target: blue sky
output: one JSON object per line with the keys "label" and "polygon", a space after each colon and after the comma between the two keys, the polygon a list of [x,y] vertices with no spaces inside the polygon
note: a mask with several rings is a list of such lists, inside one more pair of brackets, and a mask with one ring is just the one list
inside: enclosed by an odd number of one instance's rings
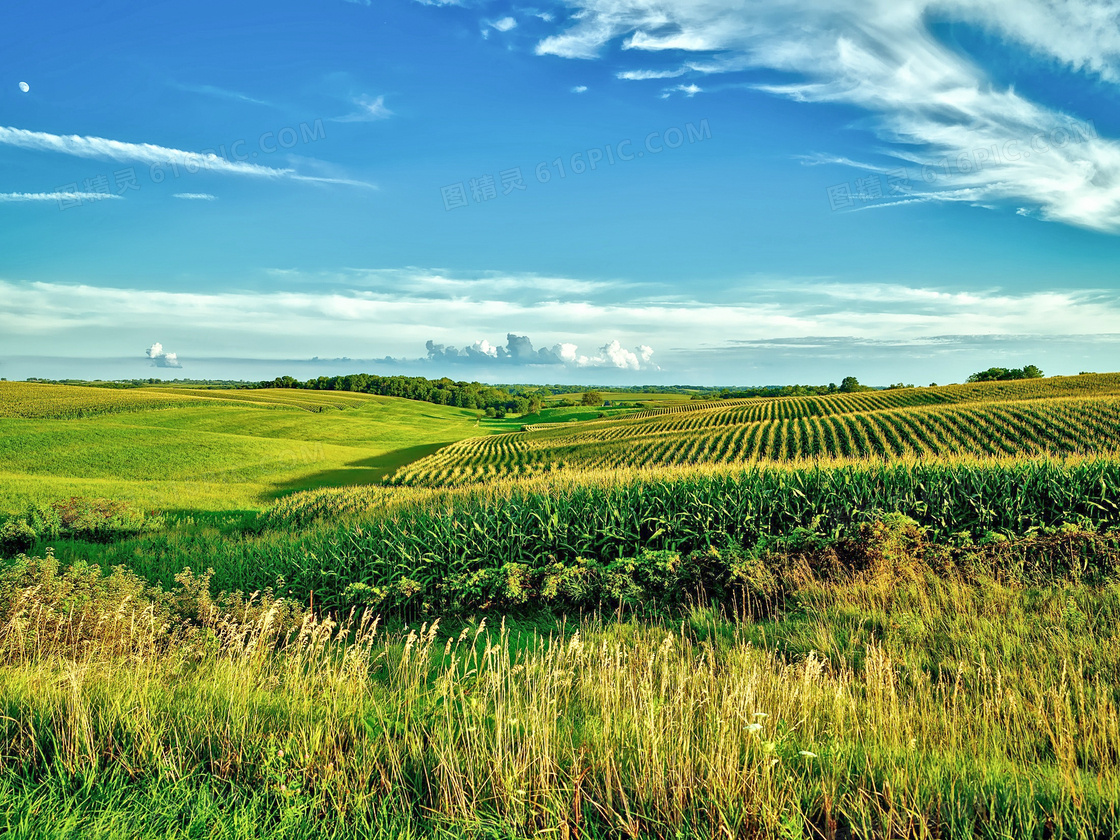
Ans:
{"label": "blue sky", "polygon": [[362,370],[511,382],[756,383],[837,381],[849,373],[868,383],[957,381],[988,365],[1039,364],[1048,373],[1120,369],[1120,8],[1114,3],[749,0],[572,0],[528,6],[499,2],[425,3],[401,0],[194,4],[101,2],[22,5],[9,10],[0,51],[0,376],[269,378]]}

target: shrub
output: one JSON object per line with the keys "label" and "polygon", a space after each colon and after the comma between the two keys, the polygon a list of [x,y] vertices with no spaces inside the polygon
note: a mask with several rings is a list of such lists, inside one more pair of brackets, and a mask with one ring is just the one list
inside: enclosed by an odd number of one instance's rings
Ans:
{"label": "shrub", "polygon": [[71,497],[46,506],[32,505],[23,514],[6,522],[0,529],[0,553],[11,556],[29,551],[35,543],[42,540],[77,539],[93,542],[107,542],[163,528],[163,517],[149,514],[127,503],[103,499],[92,499],[80,497]]}

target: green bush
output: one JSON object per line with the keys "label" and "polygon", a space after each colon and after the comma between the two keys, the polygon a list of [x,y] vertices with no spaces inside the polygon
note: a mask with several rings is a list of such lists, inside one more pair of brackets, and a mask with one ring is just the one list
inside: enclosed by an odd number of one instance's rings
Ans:
{"label": "green bush", "polygon": [[24,519],[16,518],[7,521],[0,528],[0,553],[8,555],[20,554],[29,551],[39,537]]}
{"label": "green bush", "polygon": [[0,528],[0,553],[11,556],[29,551],[37,542],[64,539],[75,539],[103,543],[161,529],[165,523],[161,516],[149,514],[125,502],[77,497],[71,497],[46,506],[32,505],[22,515],[12,518]]}

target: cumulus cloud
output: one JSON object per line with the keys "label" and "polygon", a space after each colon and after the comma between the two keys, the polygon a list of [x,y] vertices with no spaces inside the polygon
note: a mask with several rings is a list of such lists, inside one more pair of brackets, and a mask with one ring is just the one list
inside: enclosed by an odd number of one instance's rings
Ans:
{"label": "cumulus cloud", "polygon": [[561,365],[573,368],[616,368],[624,370],[659,370],[657,366],[652,364],[653,349],[647,345],[641,345],[633,350],[625,349],[618,340],[613,340],[602,346],[597,353],[590,355],[579,354],[577,345],[572,343],[558,343],[549,348],[535,349],[529,337],[508,333],[505,346],[496,346],[483,339],[461,348],[436,343],[431,340],[426,341],[427,359],[437,361],[447,361],[459,363],[499,363],[517,365]]}
{"label": "cumulus cloud", "polygon": [[[1035,207],[1043,219],[1109,232],[1120,232],[1120,143],[1085,128],[1085,123],[993,82],[978,64],[937,39],[930,22],[951,20],[973,25],[1027,48],[1043,60],[1120,84],[1120,6],[1110,0],[1021,0],[1015,3],[987,0],[780,0],[764,4],[741,0],[565,0],[573,12],[563,30],[538,42],[536,53],[579,59],[595,59],[616,45],[635,54],[685,50],[698,56],[684,66],[700,77],[758,68],[789,73],[793,81],[754,86],[761,91],[803,102],[841,103],[862,108],[873,116],[875,129],[898,159],[931,168],[944,159],[961,162],[946,183],[917,183],[914,188],[934,200]],[[667,77],[665,70],[638,68],[618,75],[633,80]],[[700,93],[698,85],[681,86],[661,92]]]}
{"label": "cumulus cloud", "polygon": [[177,354],[164,351],[162,344],[156,342],[147,349],[146,354],[153,366],[165,368],[180,368],[182,367],[177,358]]}
{"label": "cumulus cloud", "polygon": [[501,32],[507,32],[517,27],[517,22],[512,16],[507,16],[498,20],[490,22],[487,24],[494,29]]}
{"label": "cumulus cloud", "polygon": [[578,355],[576,346],[570,344],[558,345],[562,352],[565,363],[580,367],[611,367],[633,371],[653,369],[660,370],[651,360],[654,350],[647,345],[640,345],[632,351],[623,347],[618,340],[612,340],[600,348],[597,354],[590,356]]}

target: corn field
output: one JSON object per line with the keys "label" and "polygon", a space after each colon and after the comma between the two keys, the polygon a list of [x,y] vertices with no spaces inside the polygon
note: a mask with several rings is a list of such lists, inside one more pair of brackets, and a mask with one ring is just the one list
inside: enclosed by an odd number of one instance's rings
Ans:
{"label": "corn field", "polygon": [[554,430],[539,424],[517,432],[461,441],[407,466],[391,478],[394,484],[433,487],[462,485],[507,476],[524,476],[566,469],[596,470],[758,462],[804,462],[973,456],[999,458],[1028,455],[1110,453],[1120,442],[1120,376],[1102,375],[1030,382],[987,383],[939,389],[907,389],[821,396],[702,403],[648,411],[624,419],[568,424]]}
{"label": "corn field", "polygon": [[159,391],[143,389],[124,389],[17,382],[0,382],[0,418],[72,419],[110,413],[137,411],[201,403],[199,397],[173,391]]}

